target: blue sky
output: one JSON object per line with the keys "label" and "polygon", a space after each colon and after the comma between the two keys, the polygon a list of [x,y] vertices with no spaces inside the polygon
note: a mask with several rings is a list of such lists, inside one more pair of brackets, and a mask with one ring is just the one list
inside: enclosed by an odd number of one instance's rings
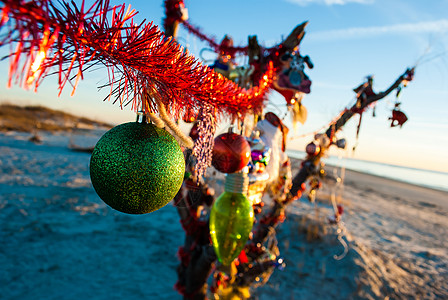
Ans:
{"label": "blue sky", "polygon": [[[392,94],[378,103],[375,119],[369,111],[364,114],[358,146],[353,157],[363,159],[448,172],[448,56],[448,0],[417,1],[355,0],[271,0],[221,1],[185,0],[191,23],[200,27],[219,41],[226,34],[232,36],[236,45],[247,45],[247,36],[256,34],[260,43],[266,46],[277,44],[300,22],[309,21],[301,47],[301,52],[310,56],[315,65],[315,69],[306,71],[313,82],[311,93],[304,98],[303,103],[308,108],[308,121],[290,136],[312,132],[324,126],[345,107],[353,103],[354,95],[352,89],[361,83],[367,75],[375,75],[374,91],[383,91],[401,74],[420,60],[421,64],[417,66],[415,78],[402,92],[400,98],[402,109],[410,120],[401,128],[391,128],[388,120],[395,98]],[[134,115],[127,107],[122,111],[119,107],[102,101],[106,92],[95,88],[108,79],[104,69],[87,74],[86,79],[80,83],[75,96],[71,98],[69,89],[58,99],[56,78],[48,78],[36,93],[22,90],[17,87],[6,89],[8,61],[3,61],[0,65],[5,71],[0,74],[0,100],[7,100],[21,104],[41,104],[115,123],[134,120]],[[160,26],[164,14],[163,0],[131,0],[125,3],[139,11],[138,20],[146,19]],[[189,47],[191,53],[199,57],[199,51],[208,46],[183,30],[179,31],[179,42]],[[355,134],[358,117],[354,117],[338,136],[347,138],[350,148],[355,142]],[[273,91],[268,109],[276,112],[285,110],[284,99]],[[302,150],[312,138],[308,137],[291,140],[287,148]],[[120,1],[111,1],[116,4],[124,3]]]}

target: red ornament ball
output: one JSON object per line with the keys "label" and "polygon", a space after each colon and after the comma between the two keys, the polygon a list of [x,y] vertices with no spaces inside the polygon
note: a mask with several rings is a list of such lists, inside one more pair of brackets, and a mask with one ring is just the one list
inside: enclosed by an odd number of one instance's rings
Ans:
{"label": "red ornament ball", "polygon": [[318,155],[320,151],[320,147],[313,142],[310,142],[306,147],[306,153],[309,155],[313,156]]}
{"label": "red ornament ball", "polygon": [[251,149],[249,144],[243,136],[231,132],[229,133],[225,133],[220,135],[215,138],[213,151],[212,164],[218,171],[225,173],[234,173],[244,168],[249,162],[251,154]]}
{"label": "red ornament ball", "polygon": [[197,113],[191,109],[186,109],[186,110],[182,118],[185,123],[191,123],[195,121],[196,121],[197,117]]}

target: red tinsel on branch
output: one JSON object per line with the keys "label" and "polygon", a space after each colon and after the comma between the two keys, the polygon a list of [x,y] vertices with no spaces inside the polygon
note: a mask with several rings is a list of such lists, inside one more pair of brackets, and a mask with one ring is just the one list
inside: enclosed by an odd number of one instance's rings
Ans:
{"label": "red tinsel on branch", "polygon": [[[10,43],[18,46],[11,52],[10,77],[10,85],[12,80],[26,88],[37,87],[53,67],[59,76],[59,89],[62,90],[68,81],[75,90],[79,80],[83,78],[83,72],[95,65],[101,64],[107,67],[109,77],[110,93],[122,106],[132,103],[134,109],[144,108],[148,107],[140,104],[142,91],[147,86],[152,86],[159,99],[175,113],[186,107],[197,109],[207,104],[217,108],[218,113],[227,113],[234,116],[261,108],[267,92],[271,86],[275,72],[273,65],[269,65],[258,86],[248,90],[240,88],[236,84],[202,64],[173,40],[168,38],[151,23],[134,24],[133,18],[137,13],[124,5],[109,7],[109,0],[99,0],[89,8],[85,9],[84,0],[79,8],[74,2],[68,3],[61,1],[57,3],[47,0],[24,1],[10,0],[0,0],[3,4],[0,29],[7,31],[0,42],[0,47]],[[150,99],[149,107],[155,111],[157,106]]]}

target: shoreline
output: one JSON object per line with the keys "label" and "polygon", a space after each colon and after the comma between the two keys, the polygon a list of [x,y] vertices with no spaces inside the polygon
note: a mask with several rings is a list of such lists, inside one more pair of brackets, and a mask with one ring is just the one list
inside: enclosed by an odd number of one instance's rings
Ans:
{"label": "shoreline", "polygon": [[[396,165],[385,163],[366,160],[347,157],[341,157],[329,156],[322,159],[322,160],[326,165],[338,168],[345,167],[346,169],[359,172],[386,178],[393,180],[443,191],[448,193],[448,172],[442,172],[442,171]],[[303,160],[306,156],[297,156],[292,152],[285,151],[291,159],[296,159]]]}
{"label": "shoreline", "polygon": [[[427,199],[433,204],[442,206],[446,209],[448,209],[448,191],[432,187],[419,185],[412,183],[391,178],[354,170],[345,167],[344,173],[345,171],[344,185],[348,185],[362,189],[366,189],[370,190],[376,187],[380,192],[384,192],[396,194],[397,197],[403,193],[411,197],[419,196],[423,199]],[[294,177],[300,168],[301,159],[294,158],[290,157],[293,176]],[[326,163],[324,168],[327,172],[327,174],[331,175],[335,169],[340,171],[343,168]],[[411,190],[415,195],[409,195],[409,190]],[[372,186],[368,187],[369,182]]]}

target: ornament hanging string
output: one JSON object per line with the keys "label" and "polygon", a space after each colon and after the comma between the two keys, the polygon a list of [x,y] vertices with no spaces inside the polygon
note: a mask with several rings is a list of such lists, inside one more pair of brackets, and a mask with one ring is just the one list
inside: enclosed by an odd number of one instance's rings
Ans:
{"label": "ornament hanging string", "polygon": [[155,125],[159,128],[163,128],[165,127],[165,123],[161,118],[151,111],[149,104],[148,96],[147,92],[144,91],[141,96],[142,102],[142,112],[146,110],[146,114],[145,114],[150,120]]}
{"label": "ornament hanging string", "polygon": [[[273,64],[269,64],[267,70],[256,87],[249,89],[240,88],[233,82],[202,64],[186,50],[172,39],[167,37],[152,23],[134,23],[133,18],[137,13],[124,5],[111,7],[109,0],[99,0],[89,8],[85,7],[84,2],[78,7],[75,2],[68,3],[61,1],[56,4],[49,0],[31,1],[23,5],[13,0],[2,0],[2,17],[0,23],[0,29],[7,31],[2,40],[0,45],[13,44],[17,45],[10,55],[9,84],[14,78],[15,83],[27,88],[34,87],[36,89],[51,69],[56,67],[59,88],[61,92],[67,83],[71,84],[74,92],[80,79],[83,79],[84,71],[93,66],[102,65],[108,69],[110,92],[108,99],[113,95],[122,107],[131,104],[134,110],[138,109],[143,90],[146,86],[153,85],[158,97],[175,114],[185,107],[197,108],[207,104],[215,106],[219,114],[226,113],[230,115],[244,114],[250,111],[260,109],[272,84],[275,72]],[[149,103],[153,111],[157,111],[157,103]]]}
{"label": "ornament hanging string", "polygon": [[193,140],[189,137],[185,135],[179,127],[168,115],[166,108],[163,102],[158,98],[157,93],[154,92],[151,87],[148,87],[143,94],[141,98],[145,100],[144,103],[148,111],[149,110],[148,103],[148,99],[151,99],[156,102],[160,117],[159,119],[154,113],[149,113],[150,119],[155,121],[156,126],[161,127],[159,126],[165,127],[165,124],[169,128],[171,132],[177,139],[181,144],[188,148],[193,148],[194,144]]}

